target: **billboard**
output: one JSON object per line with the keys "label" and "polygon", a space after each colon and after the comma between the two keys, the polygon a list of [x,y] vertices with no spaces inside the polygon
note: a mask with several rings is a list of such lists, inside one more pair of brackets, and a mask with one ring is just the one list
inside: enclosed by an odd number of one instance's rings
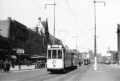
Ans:
{"label": "billboard", "polygon": [[0,36],[7,38],[9,38],[10,30],[10,25],[9,27],[10,24],[8,20],[1,20],[0,23]]}

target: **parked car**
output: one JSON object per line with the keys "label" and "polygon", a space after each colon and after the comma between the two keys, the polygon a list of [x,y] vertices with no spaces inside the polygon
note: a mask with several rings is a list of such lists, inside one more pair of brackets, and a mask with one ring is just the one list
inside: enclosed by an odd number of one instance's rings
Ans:
{"label": "parked car", "polygon": [[37,61],[36,66],[35,64],[35,69],[40,69],[42,66],[42,61]]}
{"label": "parked car", "polygon": [[105,61],[105,64],[111,64],[111,62],[109,61]]}
{"label": "parked car", "polygon": [[35,69],[38,69],[46,67],[45,62],[43,61],[37,61],[36,66],[35,64]]}

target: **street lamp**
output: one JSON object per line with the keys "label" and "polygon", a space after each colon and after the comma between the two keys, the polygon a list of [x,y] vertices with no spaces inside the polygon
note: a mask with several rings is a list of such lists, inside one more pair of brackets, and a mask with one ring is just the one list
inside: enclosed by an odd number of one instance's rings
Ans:
{"label": "street lamp", "polygon": [[54,35],[53,44],[55,44],[55,4],[56,6],[55,0],[54,0],[54,4],[45,4],[45,8],[46,10],[46,5],[54,5],[54,22],[53,35]]}
{"label": "street lamp", "polygon": [[96,40],[97,42],[96,37],[96,4],[95,3],[104,3],[105,6],[105,1],[96,1],[94,0],[94,17],[95,23],[94,22],[95,29],[94,42],[94,61],[95,59],[94,64],[94,70],[97,70],[97,49]]}

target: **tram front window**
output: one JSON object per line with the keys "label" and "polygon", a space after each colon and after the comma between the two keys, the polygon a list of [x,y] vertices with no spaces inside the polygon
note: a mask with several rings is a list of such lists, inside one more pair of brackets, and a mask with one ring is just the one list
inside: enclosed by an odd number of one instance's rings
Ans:
{"label": "tram front window", "polygon": [[52,50],[52,59],[56,59],[57,58],[57,54],[56,50]]}
{"label": "tram front window", "polygon": [[51,59],[51,50],[48,50],[48,59]]}
{"label": "tram front window", "polygon": [[58,50],[58,59],[62,59],[62,50]]}

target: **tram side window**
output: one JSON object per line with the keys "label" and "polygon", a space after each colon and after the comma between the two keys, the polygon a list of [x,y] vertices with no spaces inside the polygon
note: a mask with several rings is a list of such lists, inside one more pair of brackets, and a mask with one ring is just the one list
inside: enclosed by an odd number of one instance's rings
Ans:
{"label": "tram side window", "polygon": [[56,50],[52,50],[52,55],[53,53],[52,58],[52,59],[56,59],[57,55],[57,54]]}
{"label": "tram side window", "polygon": [[48,59],[51,59],[51,50],[48,50]]}
{"label": "tram side window", "polygon": [[58,59],[62,59],[62,50],[58,50]]}

